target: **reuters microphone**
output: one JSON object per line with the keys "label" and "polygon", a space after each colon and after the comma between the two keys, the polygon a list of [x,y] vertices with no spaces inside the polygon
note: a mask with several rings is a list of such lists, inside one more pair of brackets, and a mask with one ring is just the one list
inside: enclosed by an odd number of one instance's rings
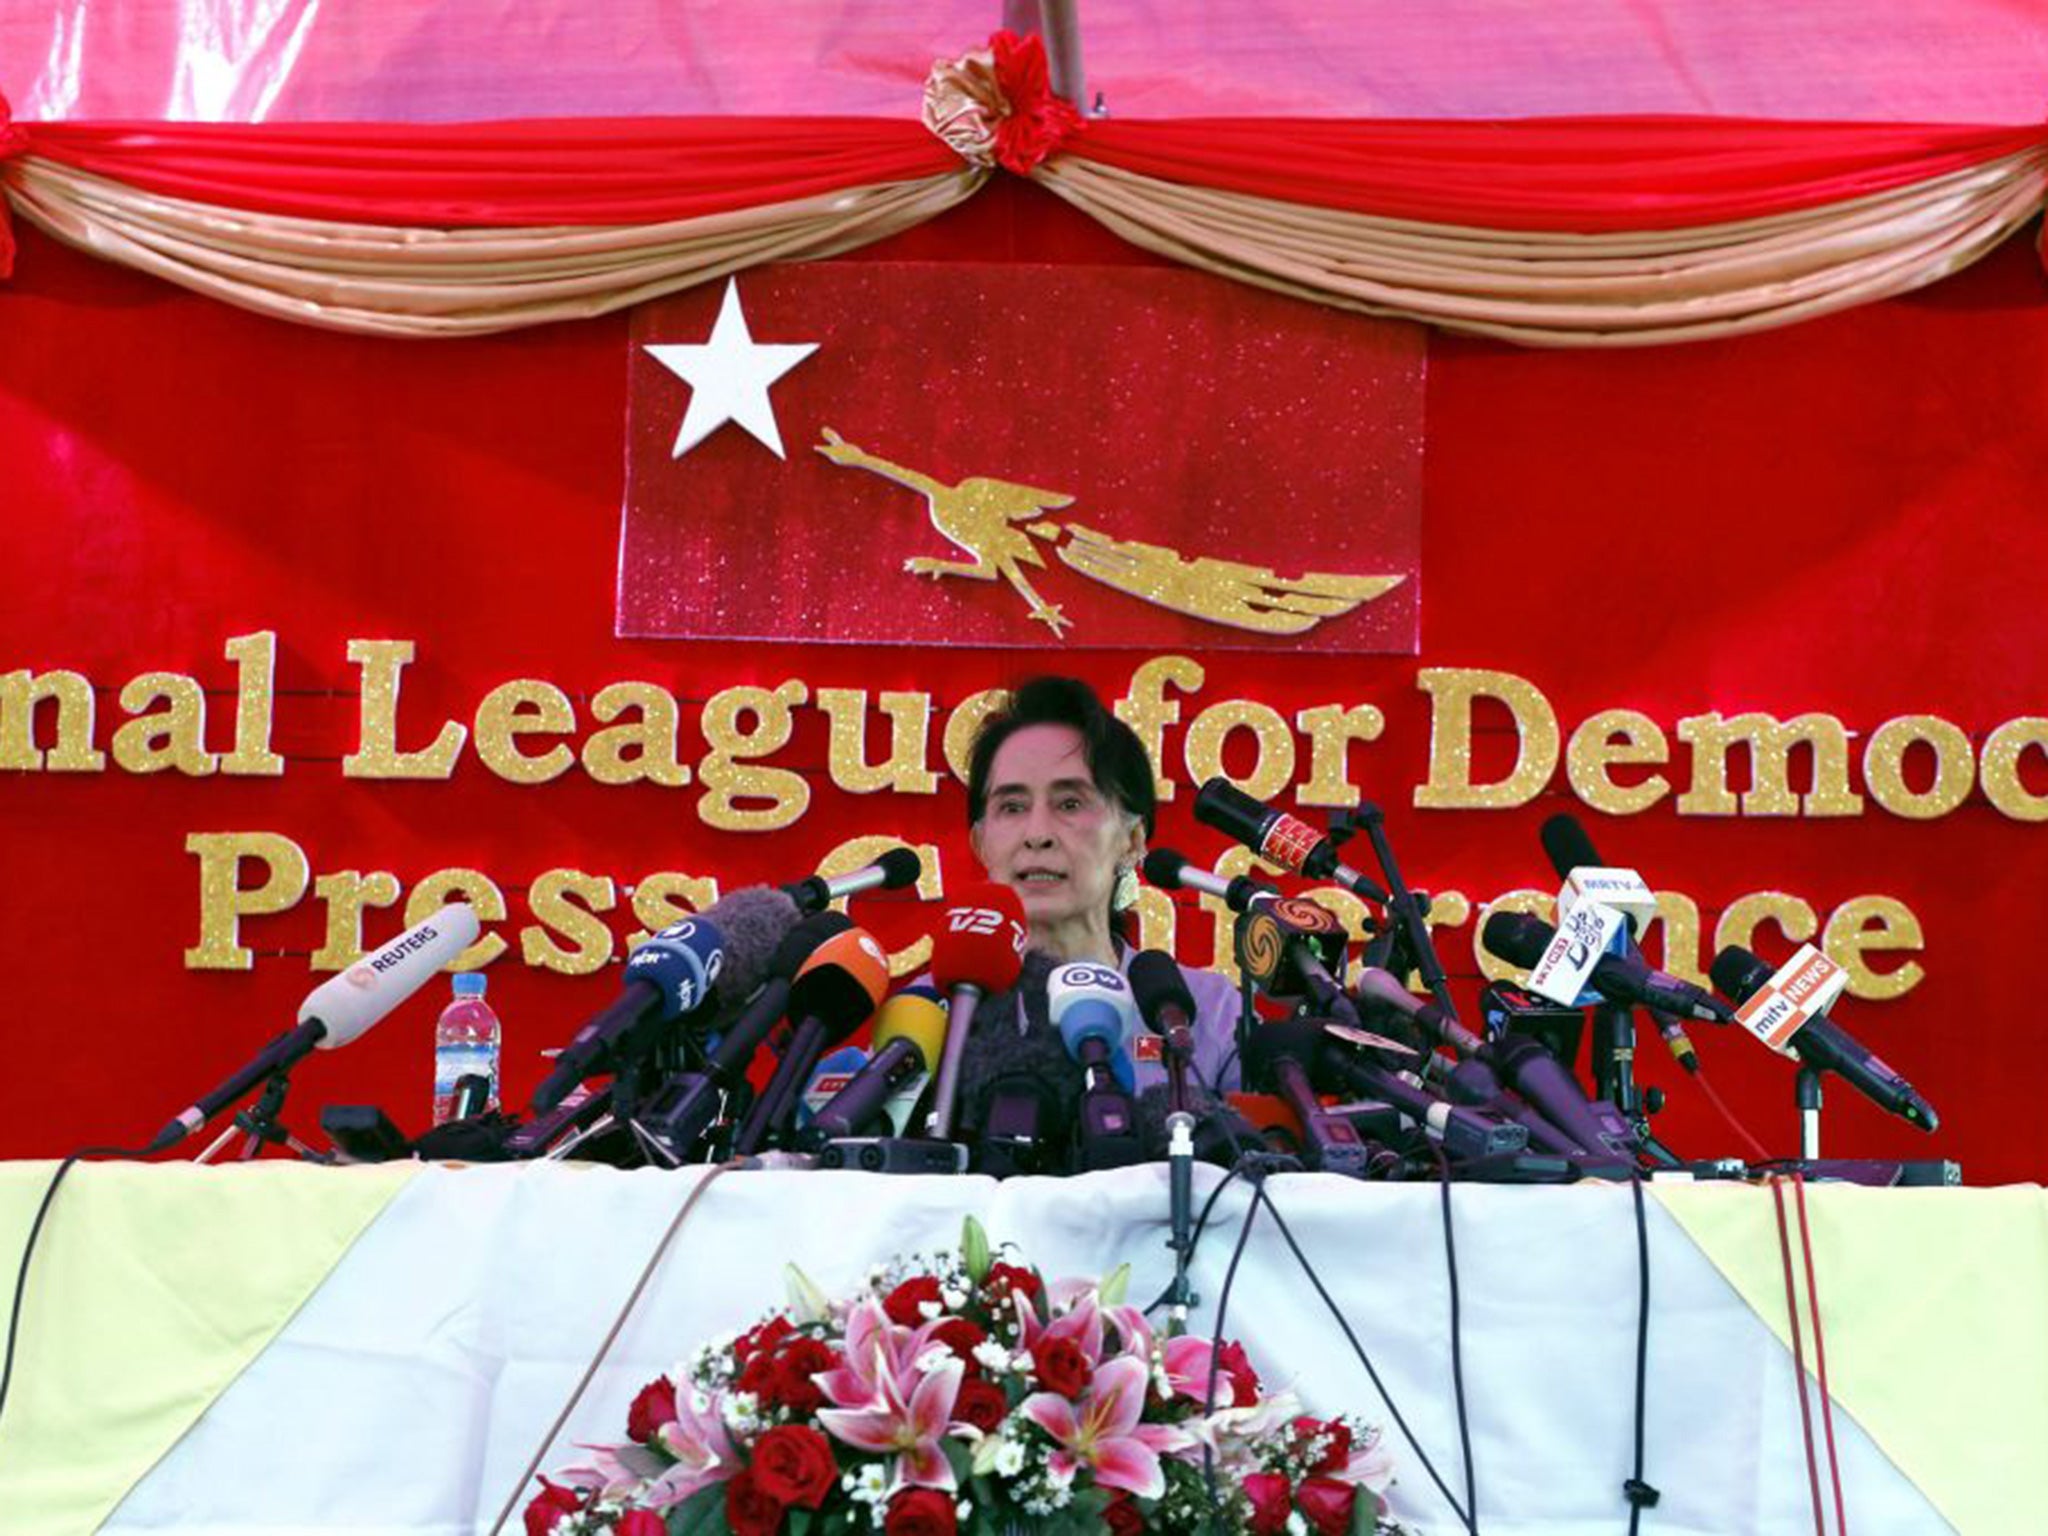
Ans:
{"label": "reuters microphone", "polygon": [[1028,934],[1021,896],[1008,886],[985,882],[969,888],[946,906],[933,936],[932,977],[949,999],[947,1030],[937,1078],[929,1131],[936,1140],[951,1140],[960,1085],[961,1066],[976,1007],[985,995],[1014,987],[1020,975]]}

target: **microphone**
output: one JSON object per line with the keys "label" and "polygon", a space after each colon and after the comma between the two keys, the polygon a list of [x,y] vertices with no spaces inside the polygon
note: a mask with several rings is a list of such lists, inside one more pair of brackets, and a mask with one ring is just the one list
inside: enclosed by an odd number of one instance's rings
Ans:
{"label": "microphone", "polygon": [[872,1060],[871,1052],[863,1046],[845,1045],[832,1050],[821,1057],[805,1085],[798,1102],[798,1125],[807,1132],[816,1117]]}
{"label": "microphone", "polygon": [[888,988],[887,958],[879,943],[864,930],[850,925],[817,945],[798,969],[790,984],[788,1014],[796,1022],[794,1035],[774,1073],[751,1110],[733,1147],[737,1156],[757,1153],[769,1133],[780,1134],[793,1115],[797,1096],[823,1052],[844,1039],[873,1013]]}
{"label": "microphone", "polygon": [[274,1037],[244,1066],[170,1120],[144,1151],[149,1154],[167,1149],[255,1089],[266,1078],[293,1065],[315,1049],[334,1049],[354,1040],[410,996],[477,939],[480,926],[473,907],[459,903],[446,906],[312,990],[300,1007],[297,1026]]}
{"label": "microphone", "polygon": [[[1929,1133],[1937,1129],[1939,1122],[1934,1108],[1885,1062],[1854,1039],[1824,1012],[1811,1017],[1787,1042],[1810,1067],[1834,1072],[1880,1107]],[[1717,989],[1742,1004],[1769,984],[1774,971],[1746,948],[1731,945],[1719,952],[1709,970]]]}
{"label": "microphone", "polygon": [[1141,864],[1146,881],[1162,889],[1187,888],[1211,895],[1223,901],[1231,910],[1241,912],[1256,895],[1278,893],[1278,887],[1251,875],[1242,875],[1226,880],[1212,870],[1194,864],[1173,848],[1159,847],[1149,851]]}
{"label": "microphone", "polygon": [[[1560,812],[1547,819],[1540,830],[1540,838],[1559,878],[1569,882],[1575,869],[1608,867],[1600,857],[1581,823],[1570,812]],[[1700,1071],[1695,1049],[1678,1018],[1661,1009],[1649,1008],[1647,1012],[1681,1066],[1691,1074]],[[1627,918],[1625,955],[1632,961],[1645,963],[1637,942],[1636,923],[1632,915]]]}
{"label": "microphone", "polygon": [[1496,1119],[1474,1107],[1456,1105],[1430,1092],[1409,1074],[1387,1071],[1370,1063],[1355,1051],[1341,1049],[1325,1040],[1319,1065],[1327,1074],[1341,1081],[1351,1095],[1384,1101],[1421,1127],[1430,1140],[1438,1142],[1451,1160],[1463,1162],[1525,1151],[1531,1134],[1524,1124]]}
{"label": "microphone", "polygon": [[1294,1114],[1301,1128],[1304,1160],[1311,1169],[1363,1177],[1367,1169],[1368,1149],[1352,1123],[1323,1108],[1311,1078],[1324,1049],[1324,1025],[1321,1020],[1305,1017],[1262,1024],[1249,1033],[1245,1063],[1255,1077],[1270,1083]]}
{"label": "microphone", "polygon": [[963,1078],[959,1121],[974,1144],[974,1171],[999,1178],[1020,1174],[1059,1174],[1070,1170],[1072,1108],[1083,1096],[1083,1073],[1058,1035],[1040,1029],[1020,1034],[1006,1027],[983,1030],[974,1042],[973,1071]]}
{"label": "microphone", "polygon": [[[1299,1159],[1274,1151],[1261,1134],[1225,1099],[1218,1098],[1197,1083],[1190,1086],[1188,1111],[1193,1119],[1193,1158],[1228,1169],[1245,1157],[1256,1157],[1275,1167],[1284,1166],[1299,1170]],[[1140,1140],[1150,1156],[1167,1156],[1171,1137],[1169,1121],[1173,1115],[1165,1084],[1152,1084],[1143,1089],[1137,1099],[1137,1120]]]}
{"label": "microphone", "polygon": [[530,1098],[536,1114],[554,1110],[584,1079],[602,1072],[616,1072],[642,1055],[669,1021],[706,1006],[723,967],[725,939],[708,917],[701,915],[672,924],[636,948],[626,963],[621,995],[580,1030],[558,1056],[552,1070]]}
{"label": "microphone", "polygon": [[[1733,1016],[1726,1004],[1701,988],[1622,956],[1603,955],[1595,962],[1586,982],[1595,990],[1615,1002],[1661,1009],[1669,1013],[1716,1022],[1729,1022]],[[1482,938],[1486,950],[1507,962],[1534,971],[1547,957],[1549,950],[1575,942],[1570,935],[1560,936],[1553,926],[1525,913],[1494,912],[1485,923]]]}
{"label": "microphone", "polygon": [[1355,1010],[1328,969],[1331,964],[1342,967],[1345,936],[1341,922],[1326,907],[1302,897],[1281,897],[1271,885],[1242,876],[1229,880],[1193,864],[1169,848],[1147,858],[1145,868],[1150,881],[1164,888],[1185,887],[1216,896],[1247,919],[1237,934],[1238,959],[1262,992],[1284,1002],[1304,992],[1316,1010],[1356,1024]]}
{"label": "microphone", "polygon": [[1312,879],[1333,878],[1348,889],[1375,902],[1385,904],[1389,894],[1366,875],[1340,861],[1335,841],[1298,818],[1270,807],[1246,794],[1220,775],[1210,778],[1198,793],[1193,807],[1196,820],[1228,835],[1270,861]]}
{"label": "microphone", "polygon": [[976,1008],[984,995],[1013,988],[1021,974],[1028,933],[1021,898],[1015,890],[991,881],[970,887],[944,909],[940,926],[933,933],[932,976],[949,998],[948,1027],[938,1072],[929,1132],[934,1139],[951,1140],[960,1088],[961,1065]]}
{"label": "microphone", "polygon": [[946,1014],[934,993],[914,987],[887,999],[877,1015],[872,1038],[873,1052],[841,1089],[816,1112],[810,1130],[811,1139],[818,1142],[857,1135],[895,1099],[915,1096],[914,1082],[930,1072],[942,1049],[946,1034]]}
{"label": "microphone", "polygon": [[1145,950],[1132,957],[1128,967],[1128,978],[1136,1004],[1147,1028],[1163,1038],[1168,1074],[1169,1097],[1177,1111],[1187,1108],[1188,1073],[1194,1060],[1193,1016],[1196,1006],[1178,964],[1165,951]]}
{"label": "microphone", "polygon": [[818,875],[781,887],[782,891],[806,914],[823,910],[838,900],[873,888],[898,889],[913,885],[922,875],[922,865],[917,853],[906,845],[888,850],[872,864],[847,874],[829,879]]}
{"label": "microphone", "polygon": [[1078,1131],[1079,1162],[1084,1169],[1125,1166],[1142,1160],[1131,1090],[1135,1081],[1126,1041],[1139,1017],[1129,986],[1115,968],[1084,961],[1065,964],[1052,972],[1047,985],[1048,1013],[1069,1054],[1082,1065],[1084,1082]]}

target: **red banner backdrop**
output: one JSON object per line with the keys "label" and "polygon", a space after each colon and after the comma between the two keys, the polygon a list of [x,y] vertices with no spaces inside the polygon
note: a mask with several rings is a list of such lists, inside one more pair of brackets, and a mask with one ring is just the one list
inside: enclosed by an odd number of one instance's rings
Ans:
{"label": "red banner backdrop", "polygon": [[[1160,837],[1202,857],[1223,851],[1187,814],[1201,767],[1335,793],[1344,777],[1383,807],[1410,880],[1440,893],[1442,954],[1469,998],[1478,908],[1508,890],[1555,887],[1535,831],[1557,809],[1578,810],[1606,856],[1681,897],[1668,961],[1695,970],[1725,935],[1780,959],[1809,925],[1860,968],[1837,1017],[1911,1077],[1944,1113],[1943,1133],[1924,1139],[1836,1086],[1829,1093],[1829,1153],[1958,1156],[1976,1181],[2039,1177],[2044,1163],[2026,937],[2044,865],[2048,656],[2036,641],[2048,536],[2032,506],[2048,465],[2048,322],[2031,253],[2016,245],[1929,292],[1759,337],[1623,354],[1540,353],[1432,337],[1426,399],[1420,659],[1196,650],[1039,651],[614,639],[630,345],[623,318],[433,346],[318,333],[248,316],[27,237],[0,307],[0,462],[8,467],[0,637],[0,926],[11,984],[0,1046],[17,1066],[0,1155],[140,1139],[289,1020],[324,960],[401,927],[407,904],[451,890],[484,895],[511,1097],[521,1100],[554,1045],[613,995],[626,940],[695,889],[673,878],[791,879],[863,833],[932,845],[943,883],[973,875],[944,741],[955,707],[1037,665],[1059,664],[1132,701],[1174,786]],[[1031,187],[1007,186],[848,265],[915,260],[1112,264],[1140,258]],[[307,1127],[321,1102],[380,1101],[417,1130],[428,1094],[432,1000],[420,998],[346,1049],[301,1068],[287,1120]],[[1699,1041],[1710,1075],[1774,1152],[1794,1150],[1790,1068],[1748,1040],[1714,1032]],[[1735,1140],[1665,1059],[1645,1057],[1644,1078],[1671,1088],[1664,1137],[1693,1156],[1733,1151]],[[863,898],[855,912],[897,947],[920,931],[917,903]],[[1210,958],[1209,915],[1177,906],[1176,946],[1187,960]],[[1767,725],[1802,734],[1781,786]]]}

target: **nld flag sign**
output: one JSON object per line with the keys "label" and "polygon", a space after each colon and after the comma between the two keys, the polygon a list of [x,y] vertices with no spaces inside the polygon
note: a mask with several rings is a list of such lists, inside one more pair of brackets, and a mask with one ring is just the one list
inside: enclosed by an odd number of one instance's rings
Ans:
{"label": "nld flag sign", "polygon": [[1158,268],[868,263],[767,268],[640,309],[632,332],[627,490],[618,614],[620,635],[1033,647],[1228,648],[1412,653],[1417,645],[1424,343],[1418,326],[1351,316],[1190,272]]}

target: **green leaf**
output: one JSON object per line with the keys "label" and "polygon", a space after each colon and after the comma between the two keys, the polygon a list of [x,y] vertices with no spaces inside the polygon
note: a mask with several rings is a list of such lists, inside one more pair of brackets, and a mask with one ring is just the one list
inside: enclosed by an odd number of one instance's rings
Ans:
{"label": "green leaf", "polygon": [[966,1443],[950,1435],[941,1439],[940,1444],[949,1462],[957,1482],[966,1482],[974,1473],[974,1459],[972,1450]]}
{"label": "green leaf", "polygon": [[960,1250],[969,1279],[978,1287],[988,1274],[992,1262],[990,1246],[986,1232],[974,1215],[964,1217]]}
{"label": "green leaf", "polygon": [[804,1509],[792,1507],[786,1511],[787,1521],[787,1536],[809,1536],[817,1519],[814,1513]]}
{"label": "green leaf", "polygon": [[1099,1287],[1099,1304],[1104,1307],[1121,1306],[1125,1301],[1131,1276],[1131,1265],[1126,1261],[1108,1276]]}
{"label": "green leaf", "polygon": [[1370,1490],[1360,1487],[1354,1500],[1349,1536],[1375,1536],[1378,1527],[1377,1502]]}
{"label": "green leaf", "polygon": [[725,1520],[725,1488],[722,1482],[706,1486],[669,1511],[668,1522],[671,1536],[728,1536]]}

